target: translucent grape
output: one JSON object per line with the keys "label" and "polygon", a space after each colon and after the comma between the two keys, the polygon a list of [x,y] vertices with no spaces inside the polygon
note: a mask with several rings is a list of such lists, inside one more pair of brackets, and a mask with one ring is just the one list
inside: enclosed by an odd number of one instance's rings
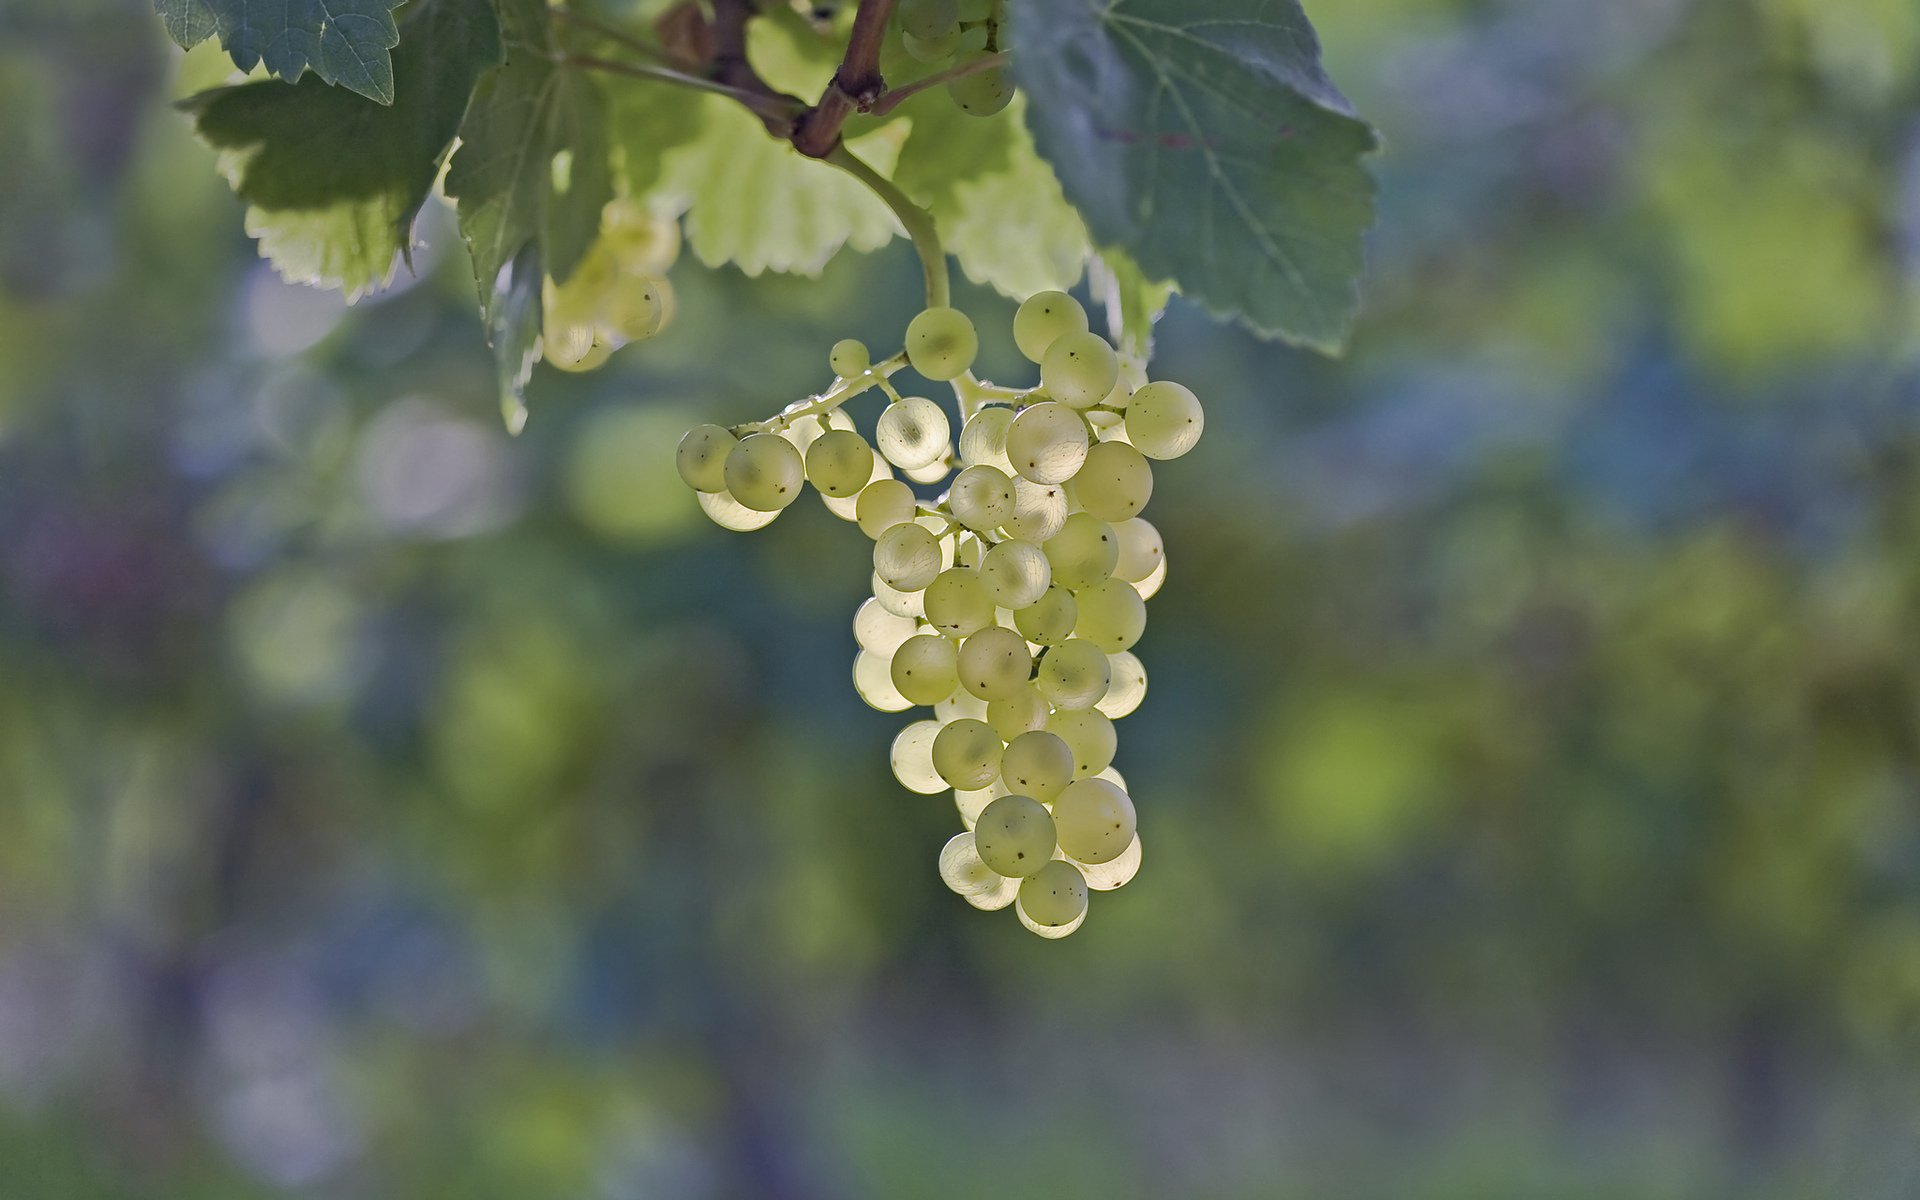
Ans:
{"label": "translucent grape", "polygon": [[1088,892],[1085,879],[1075,865],[1063,860],[1050,860],[1043,868],[1030,874],[1019,887],[1017,905],[1021,914],[1045,931],[1075,925],[1084,918],[1088,905]]}
{"label": "translucent grape", "polygon": [[983,531],[995,528],[1014,516],[1016,501],[1013,481],[995,466],[976,465],[964,468],[955,478],[949,492],[948,507],[957,520],[972,529]]}
{"label": "translucent grape", "polygon": [[1063,484],[1035,484],[1022,477],[1015,477],[1015,515],[1001,526],[1008,537],[1041,544],[1058,533],[1070,511]]}
{"label": "translucent grape", "polygon": [[959,456],[964,464],[993,466],[1011,475],[1012,467],[1006,455],[1006,434],[1016,415],[1012,409],[1004,406],[995,405],[983,408],[965,422],[958,443]]}
{"label": "translucent grape", "polygon": [[1093,865],[1109,862],[1119,857],[1133,841],[1136,831],[1136,816],[1133,803],[1124,791],[1104,779],[1086,778],[1068,784],[1052,803],[1059,849],[1071,858]]}
{"label": "translucent grape", "polygon": [[1105,441],[1091,447],[1080,470],[1070,481],[1071,493],[1085,511],[1105,522],[1114,523],[1135,518],[1151,497],[1154,477],[1149,460],[1134,447],[1118,441]]}
{"label": "translucent grape", "polygon": [[704,512],[717,524],[726,529],[742,532],[756,530],[769,524],[780,515],[781,510],[761,511],[748,508],[740,503],[729,493],[723,491],[711,493],[703,492],[697,494],[697,499]]}
{"label": "translucent grape", "polygon": [[1022,609],[1038,601],[1045,593],[1051,582],[1051,566],[1040,546],[1022,539],[1007,539],[986,550],[979,567],[979,577],[987,594],[998,607],[1014,610]]}
{"label": "translucent grape", "polygon": [[904,727],[894,740],[890,750],[891,768],[897,780],[910,791],[930,795],[945,790],[946,786],[935,769],[933,761],[933,746],[942,726],[938,721],[918,720]]}
{"label": "translucent grape", "polygon": [[[996,606],[975,570],[957,566],[940,573],[926,588],[924,602],[927,621],[942,633],[963,637],[993,623]],[[1137,599],[1130,586],[1121,582],[1121,587]]]}
{"label": "translucent grape", "polygon": [[1099,403],[1114,389],[1119,377],[1119,362],[1113,347],[1103,338],[1093,332],[1074,332],[1061,335],[1048,348],[1040,363],[1041,384],[1053,399],[1076,409],[1087,408]]}
{"label": "translucent grape", "polygon": [[703,493],[718,493],[726,490],[724,473],[726,458],[738,441],[726,428],[708,423],[694,426],[681,438],[676,451],[676,466],[679,474],[689,487]]}
{"label": "translucent grape", "polygon": [[1144,599],[1151,599],[1163,585],[1168,571],[1167,561],[1163,555],[1156,567],[1143,579],[1132,584]]}
{"label": "translucent grape", "polygon": [[1043,870],[1052,859],[1056,844],[1053,819],[1044,806],[1030,796],[1012,794],[995,799],[979,814],[973,830],[976,851],[985,864],[999,874],[1009,877],[1029,877]]}
{"label": "translucent grape", "polygon": [[915,517],[915,522],[935,535],[938,542],[941,555],[940,569],[944,570],[956,566],[958,538],[947,537],[951,525],[945,516],[929,513],[921,513]]}
{"label": "translucent grape", "polygon": [[1140,868],[1142,851],[1140,838],[1137,832],[1131,843],[1116,857],[1102,864],[1080,864],[1082,873],[1090,890],[1111,891],[1123,886],[1134,878]]}
{"label": "translucent grape", "polygon": [[758,433],[740,439],[729,452],[725,461],[724,474],[727,491],[744,506],[763,512],[783,509],[798,497],[804,478],[804,464],[799,451],[787,440],[775,434]]}
{"label": "translucent grape", "polygon": [[948,442],[941,447],[934,460],[925,466],[902,470],[907,478],[917,483],[926,484],[937,484],[946,478],[951,469],[952,444]]}
{"label": "translucent grape", "polygon": [[979,855],[971,832],[963,832],[954,836],[943,848],[939,858],[939,873],[944,884],[974,907],[990,911],[1005,907],[1013,902],[1018,892],[1019,881],[999,874],[986,865]]}
{"label": "translucent grape", "polygon": [[890,478],[871,482],[858,494],[855,507],[857,523],[862,531],[876,540],[887,530],[898,524],[912,522],[918,504],[913,491],[907,484]]}
{"label": "translucent grape", "polygon": [[601,322],[603,331],[622,343],[646,340],[662,329],[667,311],[665,282],[642,277],[626,281],[614,289],[604,309]]}
{"label": "translucent grape", "polygon": [[909,32],[902,32],[902,43],[908,54],[918,61],[928,63],[940,63],[952,57],[961,40],[958,29],[952,33],[936,39],[920,38]]}
{"label": "translucent grape", "polygon": [[1144,519],[1136,517],[1113,525],[1118,542],[1119,551],[1114,570],[1115,577],[1137,583],[1150,575],[1161,562],[1164,552],[1162,538],[1157,528]]}
{"label": "translucent grape", "polygon": [[963,718],[985,720],[987,703],[963,689],[957,690],[933,706],[934,718],[944,723]]}
{"label": "translucent grape", "polygon": [[972,366],[978,351],[977,333],[970,319],[959,310],[949,307],[936,307],[923,310],[909,322],[904,341],[909,362],[915,371],[931,380],[946,381],[958,377]]}
{"label": "translucent grape", "polygon": [[1143,454],[1151,458],[1163,460],[1177,458],[1191,450],[1201,436],[1204,426],[1203,409],[1197,397],[1183,385],[1169,381],[1157,381],[1146,384],[1133,394],[1126,414],[1125,425],[1129,441]]}
{"label": "translucent grape", "polygon": [[807,448],[804,461],[806,478],[824,495],[835,497],[854,497],[865,488],[871,479],[874,455],[871,448],[859,433],[845,430],[832,430],[820,436]]}
{"label": "translucent grape", "polygon": [[829,366],[839,377],[850,377],[862,374],[869,369],[871,362],[869,349],[864,343],[856,339],[848,338],[837,341],[830,351]]}
{"label": "translucent grape", "polygon": [[888,528],[875,542],[873,557],[874,571],[887,584],[901,591],[919,591],[932,583],[942,569],[943,563],[940,541],[933,532],[912,521],[905,521]]}
{"label": "translucent grape", "polygon": [[1007,744],[999,760],[999,769],[1005,786],[1012,792],[1028,795],[1044,803],[1052,801],[1072,781],[1076,764],[1073,752],[1059,736],[1043,729],[1019,734]]}
{"label": "translucent grape", "polygon": [[924,634],[907,639],[893,655],[891,670],[892,681],[901,694],[916,705],[932,705],[952,693],[958,684],[956,673],[956,654],[952,642],[943,636]]}
{"label": "translucent grape", "polygon": [[994,115],[1005,109],[1012,99],[1014,89],[1003,68],[994,67],[954,79],[947,86],[948,94],[955,104],[970,115],[985,117]]}
{"label": "translucent grape", "polygon": [[[956,789],[980,789],[991,783],[1001,770],[1002,742],[990,725],[978,719],[960,718],[941,727],[932,745],[932,765],[948,785]],[[1071,761],[1071,756],[1062,743],[1062,751]]]}
{"label": "translucent grape", "polygon": [[962,643],[957,660],[961,684],[974,695],[989,701],[1014,695],[1027,685],[1032,675],[1032,657],[1025,640],[1016,632],[997,626],[990,626],[971,635]]}
{"label": "translucent grape", "polygon": [[[1107,693],[1094,706],[1110,719],[1117,720],[1133,713],[1144,698],[1147,688],[1147,676],[1140,659],[1127,650],[1109,655],[1110,681]],[[991,711],[987,716],[991,722]]]}
{"label": "translucent grape", "polygon": [[1047,728],[1062,738],[1074,752],[1076,777],[1083,778],[1096,775],[1110,765],[1117,745],[1113,722],[1097,709],[1058,710],[1049,717]]}
{"label": "translucent grape", "polygon": [[[864,486],[859,492],[847,497],[834,497],[821,494],[823,505],[839,519],[857,523],[859,497],[867,490]],[[891,468],[881,456],[874,454],[868,484],[892,479]],[[900,519],[910,519],[910,512]],[[879,531],[884,532],[884,527]]]}
{"label": "translucent grape", "polygon": [[876,425],[875,444],[888,461],[905,470],[924,468],[938,461],[946,449],[950,436],[950,426],[944,410],[936,403],[923,397],[904,397],[883,411]]}
{"label": "translucent grape", "polygon": [[1016,611],[1014,615],[1015,626],[1025,640],[1044,646],[1056,646],[1068,640],[1077,622],[1077,603],[1072,593],[1062,587],[1050,587],[1031,605]]}
{"label": "translucent grape", "polygon": [[1053,584],[1078,591],[1110,577],[1118,558],[1118,542],[1111,526],[1088,513],[1081,512],[1068,515],[1059,532],[1042,544],[1051,566]]}
{"label": "translucent grape", "polygon": [[1029,406],[1017,415],[1007,431],[1006,450],[1015,471],[1024,478],[1040,484],[1059,484],[1072,477],[1081,468],[1088,450],[1087,428],[1078,413],[1064,404],[1048,401]]}
{"label": "translucent grape", "polygon": [[988,702],[985,718],[1003,740],[1010,742],[1025,733],[1045,729],[1051,710],[1049,703],[1030,685],[1011,694]]}
{"label": "translucent grape", "polygon": [[891,657],[863,649],[856,657],[853,668],[853,677],[856,691],[868,706],[884,712],[900,712],[912,707],[912,703],[894,686],[891,676]]}
{"label": "translucent grape", "polygon": [[1075,629],[1076,639],[1084,639],[1097,645],[1107,654],[1116,654],[1130,649],[1143,634],[1147,618],[1145,601],[1131,583],[1118,579],[1110,579],[1075,593],[1078,615]]}
{"label": "translucent grape", "polygon": [[870,578],[870,588],[876,603],[888,612],[898,616],[919,619],[925,617],[924,590],[903,591],[891,587],[875,573]]}
{"label": "translucent grape", "polygon": [[857,643],[861,648],[889,658],[905,640],[918,632],[918,621],[889,612],[874,598],[862,602],[856,611],[852,625]]}
{"label": "translucent grape", "polygon": [[1082,305],[1069,294],[1059,291],[1043,291],[1030,296],[1019,306],[1013,321],[1012,332],[1020,353],[1035,364],[1040,363],[1053,342],[1065,334],[1086,332],[1089,327],[1088,317]]}
{"label": "translucent grape", "polygon": [[1092,642],[1077,637],[1048,649],[1039,666],[1034,686],[1058,709],[1084,709],[1092,706],[1106,693],[1110,680],[1110,667],[1105,650]]}
{"label": "translucent grape", "polygon": [[921,39],[934,39],[958,34],[958,0],[902,0],[898,12],[898,21],[902,32]]}

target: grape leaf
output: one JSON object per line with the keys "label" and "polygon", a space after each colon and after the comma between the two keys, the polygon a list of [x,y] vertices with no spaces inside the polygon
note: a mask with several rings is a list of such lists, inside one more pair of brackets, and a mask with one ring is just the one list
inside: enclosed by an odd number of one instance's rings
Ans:
{"label": "grape leaf", "polygon": [[397,92],[389,106],[310,78],[294,83],[272,80],[214,89],[182,103],[194,115],[197,133],[217,151],[220,170],[247,206],[246,228],[282,275],[293,281],[342,288],[351,298],[383,283],[410,248],[412,220],[429,193],[479,76],[501,58],[500,32],[490,0],[414,0],[402,21],[408,38],[396,54]]}
{"label": "grape leaf", "polygon": [[475,91],[445,183],[446,192],[456,199],[460,226],[470,252],[489,329],[496,325],[497,282],[503,267],[531,240],[537,242],[545,272],[557,281],[567,279],[597,235],[601,212],[613,193],[604,99],[593,81],[552,61],[556,51],[545,0],[502,0],[503,37],[509,48],[508,62],[485,77]]}
{"label": "grape leaf", "polygon": [[1122,353],[1142,364],[1151,359],[1152,327],[1164,310],[1175,290],[1169,282],[1149,280],[1134,261],[1122,250],[1111,248],[1096,253],[1088,264],[1091,297],[1106,308],[1110,339]]}
{"label": "grape leaf", "polygon": [[1079,280],[1089,249],[1084,223],[1065,198],[1051,168],[1038,154],[1022,120],[1023,98],[993,117],[982,118],[966,114],[941,93],[918,98],[908,107],[912,123],[893,181],[933,214],[946,248],[969,278],[1019,300],[1041,290],[1070,288]]}
{"label": "grape leaf", "polygon": [[402,37],[392,12],[405,0],[154,0],[169,37],[186,49],[216,34],[239,69],[249,71],[263,61],[270,73],[293,82],[310,69],[326,84],[337,84],[387,105],[395,100],[395,69],[390,53]]}
{"label": "grape leaf", "polygon": [[1028,125],[1097,243],[1125,248],[1148,277],[1177,279],[1181,292],[1216,314],[1235,316],[1263,336],[1279,336],[1326,351],[1339,350],[1356,303],[1363,234],[1372,221],[1373,184],[1360,159],[1377,147],[1373,130],[1356,117],[1319,65],[1317,38],[1296,0],[1219,0],[1201,7],[1186,0],[1047,0],[1019,5],[1014,71],[1029,94]]}
{"label": "grape leaf", "polygon": [[510,434],[518,435],[524,428],[528,415],[524,393],[534,364],[539,358],[543,314],[543,273],[537,245],[530,241],[518,252],[507,269],[498,278],[497,302],[489,304],[487,336],[495,357],[503,419]]}

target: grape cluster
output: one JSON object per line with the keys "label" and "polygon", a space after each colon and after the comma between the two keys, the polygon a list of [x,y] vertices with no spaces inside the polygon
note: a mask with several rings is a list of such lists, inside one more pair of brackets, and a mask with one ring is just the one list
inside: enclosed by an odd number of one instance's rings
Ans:
{"label": "grape cluster", "polygon": [[[1146,692],[1146,671],[1132,649],[1145,630],[1145,604],[1165,579],[1166,563],[1159,531],[1139,515],[1153,493],[1152,461],[1183,456],[1202,434],[1202,409],[1192,392],[1176,382],[1148,382],[1090,327],[1083,306],[1064,292],[1044,292],[1026,299],[1013,318],[1014,341],[1039,370],[1039,385],[1018,390],[981,382],[970,374],[978,343],[973,322],[952,307],[928,308],[908,323],[902,353],[876,364],[860,341],[844,340],[831,349],[834,386],[765,421],[738,427],[696,426],[677,448],[677,468],[713,520],[736,531],[766,526],[812,483],[829,509],[873,538],[872,596],[855,613],[854,685],[867,704],[887,712],[930,706],[933,718],[910,723],[892,743],[892,769],[903,786],[926,795],[951,789],[964,827],[942,850],[938,869],[949,887],[979,909],[1014,908],[1024,926],[1043,937],[1065,937],[1084,921],[1089,890],[1117,889],[1134,877],[1141,855],[1133,802],[1114,768],[1115,720],[1134,711]],[[899,395],[887,378],[907,364],[926,379],[951,382],[965,420],[956,441],[945,409],[928,398]],[[840,405],[870,388],[889,396],[869,443]],[[945,489],[925,500],[912,484]]]}
{"label": "grape cluster", "polygon": [[596,369],[620,346],[652,337],[666,325],[673,311],[673,294],[666,276],[679,251],[679,232],[676,220],[650,213],[621,199],[605,208],[598,237],[564,282],[544,278],[542,340],[544,360],[564,370],[582,372]]}
{"label": "grape cluster", "polygon": [[[920,62],[963,66],[1007,49],[1001,42],[1000,0],[902,0],[896,17],[905,51]],[[1015,87],[1001,65],[958,74],[945,85],[948,95],[963,111],[976,116],[992,116],[1010,104]]]}

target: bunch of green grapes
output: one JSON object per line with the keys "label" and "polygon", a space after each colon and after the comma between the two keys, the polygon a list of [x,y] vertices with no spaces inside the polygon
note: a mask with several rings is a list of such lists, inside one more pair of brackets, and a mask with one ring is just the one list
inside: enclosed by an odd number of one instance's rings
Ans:
{"label": "bunch of green grapes", "polygon": [[679,252],[678,222],[652,214],[625,201],[617,200],[607,205],[596,241],[564,282],[543,279],[543,359],[564,370],[582,372],[597,368],[620,346],[652,337],[668,324],[674,309],[673,293],[665,276]]}
{"label": "bunch of green grapes", "polygon": [[[1167,576],[1162,537],[1141,514],[1153,492],[1152,462],[1185,455],[1202,433],[1203,410],[1191,390],[1171,381],[1140,382],[1069,294],[1046,291],[1022,303],[1012,329],[1021,352],[1040,368],[1038,386],[1012,390],[972,378],[977,339],[972,321],[954,308],[925,309],[908,324],[903,352],[877,364],[857,340],[837,343],[830,356],[834,385],[772,418],[736,428],[698,425],[679,443],[677,468],[715,522],[738,531],[770,524],[811,483],[831,510],[873,539],[872,595],[855,613],[854,685],[867,704],[888,713],[926,706],[933,714],[902,729],[891,748],[894,774],[907,789],[927,795],[951,791],[964,829],[939,854],[940,875],[950,888],[981,910],[1013,907],[1024,927],[1046,938],[1070,935],[1085,919],[1089,893],[1127,884],[1142,861],[1134,805],[1115,768],[1115,721],[1134,712],[1146,692],[1146,672],[1133,649],[1145,630],[1146,604]],[[956,440],[945,408],[925,397],[899,395],[887,378],[906,364],[932,381],[951,381],[965,419]],[[888,394],[870,440],[857,431],[840,404],[871,388]]]}
{"label": "bunch of green grapes", "polygon": [[[903,45],[911,57],[929,64],[961,66],[1004,51],[1001,0],[902,0],[895,14]],[[973,115],[990,116],[1004,109],[1012,98],[1014,86],[1001,65],[960,74],[945,85],[949,96],[961,109]]]}

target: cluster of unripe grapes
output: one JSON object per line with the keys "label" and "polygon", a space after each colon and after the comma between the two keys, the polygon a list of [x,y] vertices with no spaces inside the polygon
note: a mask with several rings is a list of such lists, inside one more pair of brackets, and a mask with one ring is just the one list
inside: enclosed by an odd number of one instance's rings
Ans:
{"label": "cluster of unripe grapes", "polygon": [[[907,54],[924,63],[961,65],[1006,49],[1001,39],[1005,28],[1000,19],[1000,0],[902,0],[895,16]],[[976,116],[991,116],[1008,106],[1015,88],[1001,67],[995,66],[958,75],[945,84],[949,97],[963,110]]]}
{"label": "cluster of unripe grapes", "polygon": [[[874,364],[865,345],[848,339],[832,347],[833,386],[767,420],[733,429],[701,424],[678,446],[677,468],[715,522],[739,531],[769,524],[811,483],[836,515],[854,522],[873,540],[872,596],[855,614],[855,686],[868,705],[889,712],[929,705],[934,716],[907,725],[892,745],[892,770],[907,789],[929,795],[951,789],[964,827],[942,850],[938,866],[946,884],[978,909],[1014,908],[1025,927],[1045,937],[1065,937],[1084,921],[1090,890],[1112,890],[1131,880],[1141,861],[1134,806],[1116,770],[1114,720],[1133,712],[1146,692],[1146,672],[1132,650],[1145,629],[1145,604],[1166,577],[1160,533],[1139,515],[1153,492],[1151,461],[1177,458],[1193,447],[1203,428],[1201,405],[1177,382],[1140,382],[1067,293],[1045,291],[1023,302],[1013,321],[1019,351],[1039,366],[1039,386],[1017,390],[981,382],[970,374],[978,344],[973,322],[952,307],[927,308],[909,322],[902,353]],[[888,378],[907,364],[927,379],[951,382],[964,419],[957,441],[941,405],[895,391]],[[840,405],[871,388],[889,396],[868,443]]]}
{"label": "cluster of unripe grapes", "polygon": [[680,250],[678,223],[619,200],[605,208],[598,238],[563,282],[543,279],[542,358],[560,369],[582,373],[597,368],[620,346],[652,337],[670,321],[674,297],[666,276]]}

